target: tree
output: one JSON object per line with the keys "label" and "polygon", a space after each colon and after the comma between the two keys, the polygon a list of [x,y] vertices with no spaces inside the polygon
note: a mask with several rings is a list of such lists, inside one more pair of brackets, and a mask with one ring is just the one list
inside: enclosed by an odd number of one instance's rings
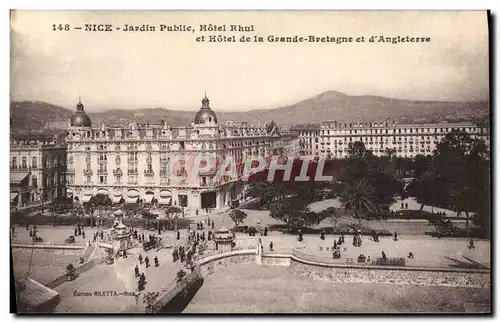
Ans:
{"label": "tree", "polygon": [[455,211],[459,214],[464,211],[466,218],[466,227],[467,235],[469,235],[469,212],[473,206],[474,195],[473,197],[474,192],[467,186],[464,186],[452,193],[454,201],[454,207]]}
{"label": "tree", "polygon": [[247,217],[247,215],[245,212],[238,209],[233,209],[230,214],[230,218],[232,219],[235,224],[235,227],[239,227],[237,226],[241,223],[243,223],[244,219],[248,218]]}
{"label": "tree", "polygon": [[309,202],[303,199],[300,197],[288,197],[276,202],[271,208],[270,217],[283,221],[291,228],[311,227],[311,226],[319,224],[324,218],[324,213],[316,213],[311,211],[308,206]]}
{"label": "tree", "polygon": [[354,182],[346,183],[343,191],[340,198],[346,210],[350,210],[354,212],[354,217],[358,219],[359,223],[359,227],[361,227],[361,220],[363,215],[367,213],[372,213],[378,210],[378,207],[375,203],[375,195],[373,187],[364,180],[359,180]]}
{"label": "tree", "polygon": [[172,225],[172,223],[175,223],[174,230],[178,229],[177,228],[177,220],[182,212],[182,208],[175,206],[169,206],[163,209],[165,213],[168,223],[167,221],[167,226],[169,230],[171,229]]}
{"label": "tree", "polygon": [[321,212],[323,213],[322,217],[327,218],[329,219],[333,226],[333,230],[335,231],[338,224],[342,218],[342,216],[338,213],[334,207],[329,207]]}

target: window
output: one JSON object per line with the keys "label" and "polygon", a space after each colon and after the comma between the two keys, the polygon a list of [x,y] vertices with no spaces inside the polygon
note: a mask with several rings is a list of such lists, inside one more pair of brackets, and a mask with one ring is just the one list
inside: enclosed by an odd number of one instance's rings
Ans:
{"label": "window", "polygon": [[27,161],[26,157],[22,157],[22,163],[21,168],[27,168]]}
{"label": "window", "polygon": [[106,176],[99,176],[99,183],[101,184],[105,184],[106,182]]}
{"label": "window", "polygon": [[44,168],[47,167],[47,159],[48,158],[44,157],[42,159],[42,165]]}
{"label": "window", "polygon": [[69,156],[68,159],[68,164],[71,165],[73,164],[73,156]]}
{"label": "window", "polygon": [[12,160],[11,168],[17,168],[17,158],[15,157],[13,157]]}
{"label": "window", "polygon": [[34,155],[34,157],[32,157],[32,168],[37,168],[37,159]]}
{"label": "window", "polygon": [[32,178],[32,186],[35,188],[37,188],[38,184],[37,186],[37,179],[36,175],[33,175]]}
{"label": "window", "polygon": [[120,165],[121,161],[121,157],[119,155],[115,157],[115,163],[116,165]]}
{"label": "window", "polygon": [[86,176],[86,182],[87,184],[91,182],[91,176]]}

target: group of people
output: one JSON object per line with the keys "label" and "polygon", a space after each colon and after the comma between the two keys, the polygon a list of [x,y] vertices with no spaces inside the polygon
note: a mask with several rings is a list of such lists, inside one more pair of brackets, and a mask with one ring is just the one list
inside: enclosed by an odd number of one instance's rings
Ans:
{"label": "group of people", "polygon": [[93,238],[93,242],[96,242],[98,237],[100,237],[101,240],[105,239],[104,238],[104,232],[105,231],[101,230],[94,233]]}
{"label": "group of people", "polygon": [[81,225],[79,224],[81,223],[77,223],[77,225],[74,229],[74,236],[76,237],[81,235],[84,240],[85,238],[85,231]]}

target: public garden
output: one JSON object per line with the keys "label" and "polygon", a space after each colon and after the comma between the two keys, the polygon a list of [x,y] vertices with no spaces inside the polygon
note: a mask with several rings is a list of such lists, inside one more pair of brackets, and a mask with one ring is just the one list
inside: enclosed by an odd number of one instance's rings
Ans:
{"label": "public garden", "polygon": [[[122,220],[133,235],[134,245],[127,251],[128,255],[118,254],[112,266],[100,265],[80,275],[78,279],[61,285],[57,291],[65,295],[74,290],[121,290],[133,292],[137,289],[137,276],[134,272],[135,265],[140,264],[139,273],[146,273],[145,293],[174,284],[179,271],[186,269],[187,262],[175,261],[172,252],[184,244],[188,250],[193,251],[192,258],[199,258],[217,252],[212,239],[205,238],[224,226],[235,233],[232,249],[256,248],[258,239],[262,242],[264,253],[280,253],[289,254],[296,250],[311,256],[317,261],[332,261],[334,252],[340,255],[334,260],[343,265],[348,258],[358,260],[360,256],[375,260],[381,257],[406,259],[405,266],[432,268],[476,268],[487,269],[491,267],[489,233],[490,216],[489,159],[483,143],[459,132],[451,132],[439,145],[434,155],[426,157],[419,156],[413,161],[394,158],[390,150],[385,157],[375,157],[359,141],[349,146],[349,158],[342,161],[326,161],[324,174],[334,174],[333,180],[326,182],[307,181],[301,182],[283,180],[283,171],[271,182],[266,181],[267,170],[252,176],[238,204],[219,210],[189,210],[173,206],[159,207],[141,204],[112,204],[108,197],[98,195],[84,205],[63,199],[38,212],[11,215],[12,223],[11,236],[12,244],[86,245],[104,239],[99,233],[116,225],[114,214],[119,209],[122,213]],[[23,274],[29,261],[36,270],[28,268],[33,278],[46,282],[52,278],[50,271],[61,272],[70,260],[77,266],[78,257],[70,252],[50,260],[45,251],[37,250],[29,253],[24,249],[13,249],[14,272],[17,280]],[[94,312],[137,308],[136,301],[132,298],[110,306],[112,297],[97,299],[91,307]],[[63,298],[58,311],[90,311],[87,299]],[[158,267],[145,268],[138,257],[158,257]],[[152,235],[164,242],[160,246],[146,249],[147,237]],[[294,165],[292,176],[298,176],[299,165]],[[308,173],[315,174],[316,166],[312,162]],[[277,284],[275,288],[283,288],[283,284]],[[42,239],[34,242],[33,236]],[[345,239],[340,245],[341,236]],[[334,306],[329,309],[342,309]]]}

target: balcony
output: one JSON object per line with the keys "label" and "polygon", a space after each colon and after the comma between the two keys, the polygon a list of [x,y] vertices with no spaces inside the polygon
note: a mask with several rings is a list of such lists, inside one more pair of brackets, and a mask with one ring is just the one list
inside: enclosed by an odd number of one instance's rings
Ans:
{"label": "balcony", "polygon": [[147,176],[154,176],[154,171],[152,170],[144,170],[144,175]]}
{"label": "balcony", "polygon": [[169,174],[168,170],[160,170],[160,176],[163,177],[168,176]]}
{"label": "balcony", "polygon": [[108,171],[107,172],[107,168],[103,168],[105,169],[98,169],[97,174],[102,175],[107,175]]}
{"label": "balcony", "polygon": [[113,170],[113,173],[116,177],[117,175],[119,176],[123,175],[123,173],[121,169],[119,168]]}
{"label": "balcony", "polygon": [[138,175],[138,170],[136,169],[129,169],[127,173],[129,174],[127,175]]}
{"label": "balcony", "polygon": [[93,174],[92,170],[90,169],[84,169],[83,174],[86,176],[92,176]]}

